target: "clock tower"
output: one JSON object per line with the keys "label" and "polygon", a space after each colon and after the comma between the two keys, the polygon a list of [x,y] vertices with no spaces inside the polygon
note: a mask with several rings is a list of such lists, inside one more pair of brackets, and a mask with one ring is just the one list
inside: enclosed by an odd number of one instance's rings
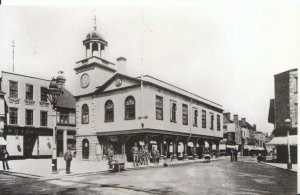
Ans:
{"label": "clock tower", "polygon": [[102,85],[115,74],[116,70],[115,64],[108,61],[104,59],[108,43],[104,38],[97,30],[96,23],[96,18],[95,20],[95,25],[93,30],[87,34],[83,41],[83,45],[85,49],[85,59],[80,61],[76,62],[76,66],[74,69],[76,72],[76,89],[75,96],[78,96],[93,93],[96,89],[98,87]]}

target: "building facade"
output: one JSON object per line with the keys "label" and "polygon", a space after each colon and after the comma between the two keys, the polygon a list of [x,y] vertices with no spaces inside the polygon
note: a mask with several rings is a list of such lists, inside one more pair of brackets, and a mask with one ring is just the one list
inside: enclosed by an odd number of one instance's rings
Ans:
{"label": "building facade", "polygon": [[[19,74],[2,71],[1,85],[4,92],[6,93],[4,97],[7,106],[6,113],[6,126],[4,130],[4,137],[7,143],[6,148],[12,158],[31,158],[49,157],[52,155],[53,137],[53,128],[56,123],[56,120],[61,121],[59,114],[57,120],[51,105],[47,99],[47,91],[50,81],[45,79],[38,78]],[[70,96],[66,97],[68,94],[64,89],[65,92],[61,99],[69,99],[74,97]],[[59,102],[60,106],[57,110],[65,109],[63,103]],[[59,135],[57,141],[58,146],[67,144],[60,143],[64,140],[59,140]],[[58,135],[63,134],[64,133],[60,133],[63,129],[58,125]],[[58,147],[58,155],[64,151]],[[73,106],[73,113],[75,113],[75,103]],[[75,126],[72,126],[73,130],[75,135]],[[72,124],[76,124],[74,120]]]}
{"label": "building facade", "polygon": [[223,136],[223,121],[222,106],[218,104],[148,75],[136,78],[125,75],[126,59],[122,57],[117,59],[117,65],[108,61],[103,58],[103,54],[106,50],[107,43],[99,33],[95,30],[88,34],[83,42],[86,52],[86,59],[77,62],[75,69],[76,73],[78,90],[75,95],[76,99],[76,130],[77,156],[81,159],[101,159],[105,156],[107,147],[112,144],[118,154],[127,154],[127,159],[131,160],[131,154],[130,150],[134,143],[138,143],[138,145],[147,145],[159,149],[161,156],[171,156],[177,160],[179,144],[183,147],[183,151],[184,156],[192,155],[195,157],[201,156],[205,151],[205,144],[209,145],[208,152],[212,152],[212,145],[215,144],[218,151],[218,145]]}
{"label": "building facade", "polygon": [[[286,162],[288,157],[287,156],[287,131],[289,131],[290,139],[295,141],[290,143],[291,154],[292,164],[297,162],[297,141],[298,111],[298,69],[292,69],[275,75],[274,76],[275,98],[270,100],[270,106],[269,113],[268,122],[274,124],[273,136],[274,136],[270,143],[276,147],[277,153],[277,160],[280,162]],[[290,124],[285,123],[286,119],[290,119]],[[283,143],[282,140],[286,140]]]}

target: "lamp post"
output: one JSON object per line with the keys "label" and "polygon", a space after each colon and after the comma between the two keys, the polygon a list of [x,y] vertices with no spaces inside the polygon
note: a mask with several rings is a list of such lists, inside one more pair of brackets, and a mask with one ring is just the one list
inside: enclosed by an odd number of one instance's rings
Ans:
{"label": "lamp post", "polygon": [[55,78],[53,77],[49,85],[49,89],[47,91],[47,97],[52,106],[52,108],[55,113],[55,117],[53,121],[54,122],[53,133],[53,144],[52,163],[52,173],[57,173],[57,160],[56,141],[56,134],[57,129],[56,124],[57,126],[56,115],[56,104],[63,94],[62,88],[66,80],[62,75],[63,73],[62,71],[58,71],[59,75]]}
{"label": "lamp post", "polygon": [[291,157],[290,150],[289,137],[289,133],[291,122],[291,120],[289,119],[285,119],[285,125],[287,129],[287,144],[288,154],[287,169],[292,169]]}

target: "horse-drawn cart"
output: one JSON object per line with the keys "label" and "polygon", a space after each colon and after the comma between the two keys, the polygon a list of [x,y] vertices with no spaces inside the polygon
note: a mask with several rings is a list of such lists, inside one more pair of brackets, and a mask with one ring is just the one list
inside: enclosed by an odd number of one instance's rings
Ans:
{"label": "horse-drawn cart", "polygon": [[122,154],[116,154],[111,158],[113,159],[109,161],[109,166],[111,169],[112,167],[114,171],[123,171],[125,168],[126,156]]}

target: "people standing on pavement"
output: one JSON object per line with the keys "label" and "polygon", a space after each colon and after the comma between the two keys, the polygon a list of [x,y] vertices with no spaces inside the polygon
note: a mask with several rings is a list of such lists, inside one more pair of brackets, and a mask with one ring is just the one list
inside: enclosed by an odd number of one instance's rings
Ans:
{"label": "people standing on pavement", "polygon": [[234,161],[237,162],[238,154],[238,152],[235,148],[233,152],[234,154]]}
{"label": "people standing on pavement", "polygon": [[7,149],[3,149],[2,154],[1,154],[3,166],[3,170],[7,170],[5,169],[9,170],[8,162],[9,154],[6,150]]}
{"label": "people standing on pavement", "polygon": [[70,170],[72,158],[72,154],[69,146],[68,148],[63,157],[64,157],[64,159],[66,162],[66,174],[70,174],[71,173]]}
{"label": "people standing on pavement", "polygon": [[139,157],[139,161],[140,165],[144,165],[145,164],[144,161],[144,153],[143,155],[144,151],[143,146],[141,146],[141,149],[140,147],[138,155]]}
{"label": "people standing on pavement", "polygon": [[114,152],[115,154],[114,150],[113,145],[109,145],[111,146],[107,149],[108,163],[110,168],[112,168],[111,161],[113,160]]}
{"label": "people standing on pavement", "polygon": [[145,164],[146,165],[148,165],[149,158],[149,154],[148,145],[145,145],[143,156]]}
{"label": "people standing on pavement", "polygon": [[233,149],[230,150],[231,162],[234,162],[234,153]]}
{"label": "people standing on pavement", "polygon": [[138,143],[134,143],[134,145],[131,149],[131,151],[133,158],[133,166],[138,166],[138,154],[139,150],[137,144]]}

